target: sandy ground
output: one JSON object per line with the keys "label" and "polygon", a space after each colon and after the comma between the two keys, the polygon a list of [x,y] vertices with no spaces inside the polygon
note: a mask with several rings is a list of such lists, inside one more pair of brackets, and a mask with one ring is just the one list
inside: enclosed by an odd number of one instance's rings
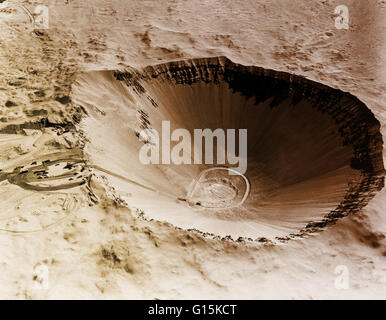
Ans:
{"label": "sandy ground", "polygon": [[[96,155],[90,153],[105,154],[102,147],[89,144],[98,128],[87,130],[87,118],[72,91],[75,79],[82,72],[144,66],[181,59],[214,56],[226,56],[234,62],[291,72],[351,93],[363,101],[373,112],[382,125],[381,131],[385,136],[386,110],[386,36],[384,32],[386,3],[382,1],[233,1],[178,0],[174,1],[100,1],[52,0],[41,2],[49,8],[49,30],[33,30],[29,16],[15,4],[22,4],[32,12],[38,1],[14,1],[6,8],[0,9],[0,149],[0,167],[7,176],[1,181],[0,246],[0,297],[5,299],[114,298],[122,299],[211,298],[257,299],[278,298],[300,299],[386,298],[386,217],[385,190],[381,191],[360,213],[343,219],[319,234],[277,245],[207,239],[200,234],[177,229],[167,222],[147,221],[141,218],[141,212],[126,207],[117,194],[114,182],[92,168],[85,162]],[[334,7],[346,4],[350,13],[350,30],[337,30],[334,25]],[[336,266],[346,266],[349,273],[349,289],[340,289],[334,285],[337,278]],[[9,175],[26,171],[19,179],[8,179]],[[101,101],[100,107],[111,108],[108,101]]]}

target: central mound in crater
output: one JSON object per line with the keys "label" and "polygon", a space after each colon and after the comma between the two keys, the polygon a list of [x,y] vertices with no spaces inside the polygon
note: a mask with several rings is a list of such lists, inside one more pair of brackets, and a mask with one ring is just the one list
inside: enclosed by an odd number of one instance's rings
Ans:
{"label": "central mound in crater", "polygon": [[[245,237],[253,239],[286,239],[292,236],[316,231],[339,218],[360,210],[383,185],[382,137],[379,132],[379,123],[369,109],[354,96],[295,75],[261,68],[238,65],[223,57],[174,62],[137,70],[89,72],[81,75],[75,88],[73,99],[85,108],[89,116],[85,118],[82,125],[90,141],[86,150],[96,167],[107,173],[107,177],[120,195],[130,205],[138,208],[149,218],[169,222],[180,228],[193,229],[220,236]],[[142,164],[139,160],[139,151],[147,143],[140,132],[145,129],[152,129],[161,134],[163,121],[169,121],[171,131],[182,128],[187,130],[193,138],[195,129],[234,130],[247,129],[247,167],[243,175],[229,175],[230,181],[223,174],[235,166],[227,162],[222,166],[216,165],[216,156],[213,164],[195,164],[191,153],[192,164]]]}

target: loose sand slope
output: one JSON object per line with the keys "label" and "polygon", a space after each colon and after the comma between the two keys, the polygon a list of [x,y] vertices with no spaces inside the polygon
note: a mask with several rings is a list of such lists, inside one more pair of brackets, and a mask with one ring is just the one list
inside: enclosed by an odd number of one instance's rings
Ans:
{"label": "loose sand slope", "polygon": [[[83,81],[91,82],[92,71],[138,68],[170,61],[213,56],[226,56],[236,63],[295,73],[355,95],[369,107],[381,124],[381,131],[385,136],[385,33],[385,5],[383,1],[347,1],[351,18],[349,31],[334,29],[334,7],[340,3],[333,1],[232,1],[121,1],[46,1],[50,11],[50,29],[33,32],[28,17],[21,9],[0,9],[0,62],[2,67],[0,79],[1,129],[1,168],[8,178],[1,182],[1,258],[0,294],[2,298],[293,298],[385,298],[386,245],[385,190],[381,191],[364,209],[352,216],[340,220],[321,233],[274,246],[268,243],[233,242],[207,238],[198,233],[175,229],[171,224],[143,220],[140,212],[126,208],[122,199],[139,201],[122,180],[94,169],[91,164],[101,161],[113,163],[109,170],[131,179],[130,154],[125,158],[122,148],[132,137],[129,128],[110,126],[111,146],[94,142],[105,139],[106,121],[113,121],[115,112],[134,120],[138,116],[131,111],[119,85],[94,76],[90,92],[79,92]],[[345,264],[350,272],[350,290],[336,290],[334,268]],[[48,269],[48,286],[40,285],[39,265]],[[17,1],[32,9],[33,3]],[[9,174],[22,178],[9,179]]]}

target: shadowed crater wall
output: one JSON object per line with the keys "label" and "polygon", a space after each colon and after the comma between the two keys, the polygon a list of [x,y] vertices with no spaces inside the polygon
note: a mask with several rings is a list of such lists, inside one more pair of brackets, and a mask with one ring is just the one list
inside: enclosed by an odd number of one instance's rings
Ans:
{"label": "shadowed crater wall", "polygon": [[[357,212],[383,187],[382,137],[379,131],[380,124],[366,105],[350,94],[292,74],[255,67],[238,65],[223,57],[174,62],[148,67],[141,70],[87,72],[80,76],[74,90],[73,100],[84,107],[89,115],[82,123],[90,142],[88,152],[92,162],[115,175],[108,178],[128,204],[143,210],[147,217],[171,223],[176,226],[221,236],[231,235],[235,239],[242,237],[260,240],[264,238],[284,240],[293,236],[316,231],[344,216]],[[218,210],[194,207],[176,199],[183,199],[201,172],[216,165],[177,165],[173,164],[143,165],[138,161],[138,153],[144,142],[137,137],[141,129],[151,128],[161,131],[162,120],[170,120],[171,130],[184,127],[193,135],[193,129],[248,129],[248,166],[245,175],[250,184],[250,193],[244,203],[237,207]],[[150,188],[146,189],[123,181],[119,176],[131,179]]]}

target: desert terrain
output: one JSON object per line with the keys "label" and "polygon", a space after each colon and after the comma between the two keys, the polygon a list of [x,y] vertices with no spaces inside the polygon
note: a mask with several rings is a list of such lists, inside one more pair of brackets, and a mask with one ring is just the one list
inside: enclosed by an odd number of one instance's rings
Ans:
{"label": "desert terrain", "polygon": [[[386,193],[384,181],[386,106],[386,2],[381,0],[358,1],[354,0],[274,0],[145,0],[54,0],[28,1],[17,0],[0,2],[0,207],[0,299],[386,299]],[[171,119],[175,128],[249,128],[249,152],[247,176],[252,185],[249,196],[240,206],[221,211],[199,210],[185,204],[183,197],[193,179],[206,167],[191,165],[144,166],[138,162],[138,132],[144,124],[159,128],[162,119]],[[260,79],[265,99],[248,99],[247,82],[239,88],[236,80],[242,70],[252,80]],[[350,16],[348,29],[336,29],[334,8],[339,5],[347,6]],[[328,93],[328,108],[338,105],[333,111],[319,112],[320,101],[310,99],[314,90]],[[295,108],[286,108],[292,87],[285,86],[288,82],[297,84],[301,93]],[[40,5],[48,9],[48,28],[35,24],[40,14],[34,11]],[[242,106],[243,112],[233,109],[233,104]],[[343,275],[346,281],[344,287],[338,286]]]}

